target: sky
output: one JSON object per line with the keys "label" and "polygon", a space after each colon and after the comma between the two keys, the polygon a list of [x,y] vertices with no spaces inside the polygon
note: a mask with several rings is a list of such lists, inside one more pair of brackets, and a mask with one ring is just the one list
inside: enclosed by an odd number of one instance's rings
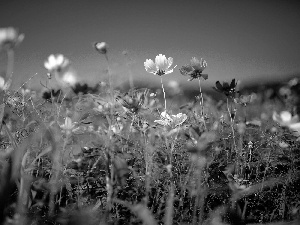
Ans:
{"label": "sky", "polygon": [[[29,87],[35,88],[40,86],[40,81],[45,83],[47,71],[44,67],[44,62],[50,54],[64,54],[72,63],[72,67],[76,72],[78,80],[93,84],[107,79],[105,57],[96,52],[93,46],[94,42],[105,42],[109,44],[108,55],[114,87],[128,80],[128,75],[131,71],[136,81],[142,81],[148,84],[160,85],[160,78],[145,71],[144,64],[146,59],[155,59],[156,55],[161,54],[174,58],[173,64],[177,66],[172,74],[163,76],[163,81],[177,80],[183,87],[198,88],[197,83],[187,81],[187,77],[182,76],[178,69],[189,62],[192,57],[202,58],[206,60],[208,65],[204,72],[209,75],[208,80],[203,83],[203,88],[213,86],[216,81],[229,81],[233,78],[240,80],[242,84],[258,83],[280,79],[291,74],[300,74],[300,1],[284,0],[155,0],[148,1],[144,0],[34,0],[27,1],[8,0],[1,0],[0,7],[0,27],[6,27],[10,26],[18,28],[20,32],[26,34],[23,43],[15,50],[15,58],[13,88],[17,88],[37,73],[28,83]],[[0,55],[0,72],[6,70],[6,56],[3,51]],[[129,51],[128,58],[121,54],[125,50]],[[132,64],[126,65],[130,57]]]}

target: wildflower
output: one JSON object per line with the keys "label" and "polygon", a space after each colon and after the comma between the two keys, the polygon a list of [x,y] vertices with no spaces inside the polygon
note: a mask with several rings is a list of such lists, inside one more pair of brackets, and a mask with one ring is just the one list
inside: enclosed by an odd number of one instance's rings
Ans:
{"label": "wildflower", "polygon": [[141,108],[144,103],[145,99],[145,96],[147,92],[147,89],[145,92],[141,92],[136,90],[134,90],[127,93],[122,96],[117,96],[116,100],[121,104],[126,112],[137,113]]}
{"label": "wildflower", "polygon": [[200,62],[197,58],[193,57],[190,61],[190,64],[188,64],[179,69],[180,73],[185,76],[190,76],[191,78],[187,80],[190,81],[191,81],[195,79],[199,79],[202,78],[206,80],[207,78],[208,80],[208,74],[202,74],[203,70],[207,67],[207,62],[201,58]]}
{"label": "wildflower", "polygon": [[295,78],[291,80],[288,82],[289,87],[290,86],[291,87],[295,86],[299,84],[299,79],[297,78]]}
{"label": "wildflower", "polygon": [[81,93],[84,94],[90,93],[92,94],[97,93],[98,89],[100,85],[99,83],[94,87],[90,87],[89,85],[85,83],[85,84],[76,83],[72,89],[76,95],[77,94]]}
{"label": "wildflower", "polygon": [[0,90],[3,91],[1,90],[6,91],[10,88],[11,85],[12,81],[12,80],[10,77],[6,83],[4,79],[4,78],[0,76]]}
{"label": "wildflower", "polygon": [[288,127],[289,129],[293,131],[295,136],[300,136],[300,124],[298,115],[296,115],[292,117],[291,113],[287,111],[284,111],[279,114],[281,115],[278,115],[275,111],[273,114],[273,120],[277,122],[282,126],[284,127]]}
{"label": "wildflower", "polygon": [[111,125],[110,129],[114,132],[112,133],[119,134],[120,134],[123,129],[124,128],[122,123],[120,122],[115,123],[117,124]]}
{"label": "wildflower", "polygon": [[108,98],[108,96],[104,97],[104,98],[97,96],[98,97],[93,97],[94,105],[95,107],[93,109],[98,112],[103,113],[107,113],[109,112],[111,108],[115,107],[115,104],[111,102]]}
{"label": "wildflower", "polygon": [[238,98],[235,98],[234,101],[235,103],[245,106],[250,103],[251,103],[253,99],[252,95],[246,95],[248,96],[242,95]]}
{"label": "wildflower", "polygon": [[180,113],[176,115],[170,115],[165,112],[167,111],[165,111],[161,113],[161,119],[159,120],[155,120],[154,122],[158,123],[164,126],[176,127],[181,125],[187,119],[187,115],[185,114]]}
{"label": "wildflower", "polygon": [[24,96],[30,93],[32,91],[29,89],[25,88],[21,88],[21,92],[23,96]]}
{"label": "wildflower", "polygon": [[253,119],[252,121],[247,121],[246,124],[248,126],[253,126],[256,127],[254,126],[260,127],[262,123],[261,121],[257,119]]}
{"label": "wildflower", "polygon": [[290,146],[286,143],[287,142],[282,141],[277,144],[282,148],[286,148]]}
{"label": "wildflower", "polygon": [[292,92],[290,88],[286,87],[281,87],[279,90],[279,94],[282,96],[286,97],[290,96]]}
{"label": "wildflower", "polygon": [[59,88],[56,92],[54,89],[51,89],[51,90],[43,92],[42,94],[42,98],[48,101],[52,102],[51,96],[54,99],[52,100],[57,100],[62,93],[60,92],[62,92]]}
{"label": "wildflower", "polygon": [[60,128],[64,130],[65,130],[66,134],[69,135],[71,134],[74,129],[75,125],[75,123],[73,123],[71,118],[67,116],[65,119],[65,123],[62,125],[60,125]]}
{"label": "wildflower", "polygon": [[58,77],[56,77],[57,81],[63,84],[63,85],[67,84],[71,86],[74,86],[77,82],[76,76],[75,76],[74,72],[70,71],[67,72],[62,75],[61,79]]}
{"label": "wildflower", "polygon": [[53,54],[48,57],[48,61],[45,61],[44,64],[45,68],[50,72],[57,72],[59,73],[64,69],[69,66],[70,61],[61,54],[53,55]]}
{"label": "wildflower", "polygon": [[236,90],[237,82],[236,84],[235,79],[232,79],[231,83],[230,84],[226,82],[223,82],[223,86],[218,80],[216,83],[216,87],[213,87],[213,89],[219,92],[224,94],[228,97],[234,97],[234,95],[236,92],[235,88]]}
{"label": "wildflower", "polygon": [[299,120],[298,116],[296,115],[292,117],[291,113],[287,111],[282,111],[279,116],[276,112],[273,112],[273,116],[272,117],[274,121],[278,122],[281,126],[285,126],[288,127],[293,124],[297,123]]}
{"label": "wildflower", "polygon": [[159,54],[155,59],[155,64],[151,59],[147,59],[144,63],[145,68],[148,73],[152,73],[155,75],[161,76],[167,74],[172,73],[174,68],[178,65],[176,65],[173,69],[170,69],[170,68],[173,63],[173,58],[171,57],[170,56],[167,60],[165,56],[166,55]]}
{"label": "wildflower", "polygon": [[101,54],[106,54],[107,52],[108,47],[109,47],[106,42],[98,42],[94,43],[94,46],[97,51]]}
{"label": "wildflower", "polygon": [[25,35],[23,34],[19,34],[18,30],[12,27],[7,27],[9,28],[0,28],[0,50],[3,49],[7,50],[12,49],[21,43],[24,39]]}

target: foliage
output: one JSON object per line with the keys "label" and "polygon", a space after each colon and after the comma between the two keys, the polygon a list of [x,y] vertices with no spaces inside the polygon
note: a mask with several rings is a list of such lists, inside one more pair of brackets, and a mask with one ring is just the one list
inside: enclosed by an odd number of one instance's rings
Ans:
{"label": "foliage", "polygon": [[[22,93],[2,89],[3,101],[1,106],[0,195],[0,224],[198,224],[253,224],[258,223],[281,224],[295,224],[299,223],[300,205],[300,156],[298,135],[292,125],[298,122],[296,101],[292,101],[297,95],[295,82],[283,86],[291,89],[288,95],[280,99],[263,99],[267,92],[245,93],[241,97],[236,90],[236,82],[234,78],[230,84],[217,82],[215,89],[226,97],[226,101],[217,102],[208,96],[203,96],[200,85],[200,97],[196,96],[190,103],[170,110],[167,106],[164,92],[165,105],[160,104],[160,100],[147,88],[138,89],[134,88],[125,93],[106,86],[97,85],[93,88],[78,84],[72,87],[74,97],[60,97],[65,93],[51,89],[42,95],[42,99],[26,96]],[[150,59],[145,64],[147,72],[161,76],[174,71],[170,69],[173,59],[160,54],[155,63]],[[193,59],[190,64],[181,69],[194,79],[209,78],[201,71],[207,66],[206,61]],[[96,50],[108,60],[107,51],[96,45]],[[288,110],[280,116],[274,112]],[[284,117],[288,113],[288,126]]]}

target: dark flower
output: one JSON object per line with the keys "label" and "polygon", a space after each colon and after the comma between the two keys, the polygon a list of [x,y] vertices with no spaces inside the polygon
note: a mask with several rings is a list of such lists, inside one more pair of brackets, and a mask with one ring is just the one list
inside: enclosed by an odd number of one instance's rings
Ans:
{"label": "dark flower", "polygon": [[56,91],[53,89],[50,91],[46,92],[43,93],[42,98],[49,101],[50,103],[51,101],[51,93],[52,91],[52,97],[54,98],[58,98],[60,94],[62,94],[60,89]]}
{"label": "dark flower", "polygon": [[208,80],[208,74],[202,74],[203,70],[207,67],[207,65],[206,61],[201,58],[200,62],[197,58],[193,57],[190,62],[191,63],[181,67],[181,69],[179,69],[180,73],[185,76],[189,76],[192,78],[188,79],[188,81],[192,81],[194,79],[200,79],[201,77],[206,80],[207,78]]}
{"label": "dark flower", "polygon": [[74,87],[72,87],[72,91],[73,90],[75,94],[79,94],[80,93],[85,94],[89,93],[92,94],[97,93],[99,85],[98,83],[95,87],[91,87],[86,84],[84,84],[76,83]]}
{"label": "dark flower", "polygon": [[223,82],[223,86],[218,80],[216,83],[216,87],[213,87],[213,89],[219,92],[224,94],[228,97],[232,97],[233,98],[236,92],[237,93],[236,89],[235,91],[237,84],[237,82],[235,82],[235,78],[234,80],[233,78],[230,84],[226,82]]}
{"label": "dark flower", "polygon": [[109,47],[107,43],[105,42],[97,42],[93,44],[95,45],[94,46],[97,51],[101,54],[106,54],[107,52],[108,47]]}
{"label": "dark flower", "polygon": [[123,107],[126,112],[137,113],[142,107],[144,104],[146,94],[147,96],[148,91],[147,89],[143,92],[139,90],[131,90],[128,92],[122,95],[119,95],[116,99]]}

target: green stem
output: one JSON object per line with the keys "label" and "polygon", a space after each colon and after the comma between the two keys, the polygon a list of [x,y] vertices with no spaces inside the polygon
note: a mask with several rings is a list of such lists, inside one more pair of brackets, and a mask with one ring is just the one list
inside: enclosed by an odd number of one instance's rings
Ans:
{"label": "green stem", "polygon": [[204,114],[204,103],[202,91],[201,86],[201,81],[199,77],[198,79],[199,83],[199,87],[201,102],[200,104],[201,108],[201,116],[205,115]]}
{"label": "green stem", "polygon": [[162,88],[164,94],[165,108],[165,112],[166,110],[166,101],[165,92],[162,80],[162,77],[159,78],[161,78],[161,82]]}
{"label": "green stem", "polygon": [[229,114],[231,125],[232,133],[232,137],[234,145],[234,149],[236,153],[236,160],[237,158],[236,162],[237,164],[236,169],[236,173],[239,169],[238,170],[239,162],[239,158],[238,151],[235,139],[234,123],[234,119],[232,118],[232,114],[230,109],[229,108],[229,102],[227,97],[227,109]]}
{"label": "green stem", "polygon": [[8,49],[7,52],[7,64],[6,79],[7,80],[12,77],[13,72],[14,60],[14,50],[12,49]]}
{"label": "green stem", "polygon": [[109,84],[110,92],[112,100],[112,104],[114,102],[113,95],[112,89],[113,90],[111,79],[111,75],[109,61],[107,54],[105,54],[105,57],[107,62],[107,66],[108,74]]}
{"label": "green stem", "polygon": [[130,66],[130,62],[132,61],[131,58],[127,57],[127,61],[128,59],[127,64],[129,72],[129,81],[130,89],[133,89],[134,87],[133,79],[132,72]]}

